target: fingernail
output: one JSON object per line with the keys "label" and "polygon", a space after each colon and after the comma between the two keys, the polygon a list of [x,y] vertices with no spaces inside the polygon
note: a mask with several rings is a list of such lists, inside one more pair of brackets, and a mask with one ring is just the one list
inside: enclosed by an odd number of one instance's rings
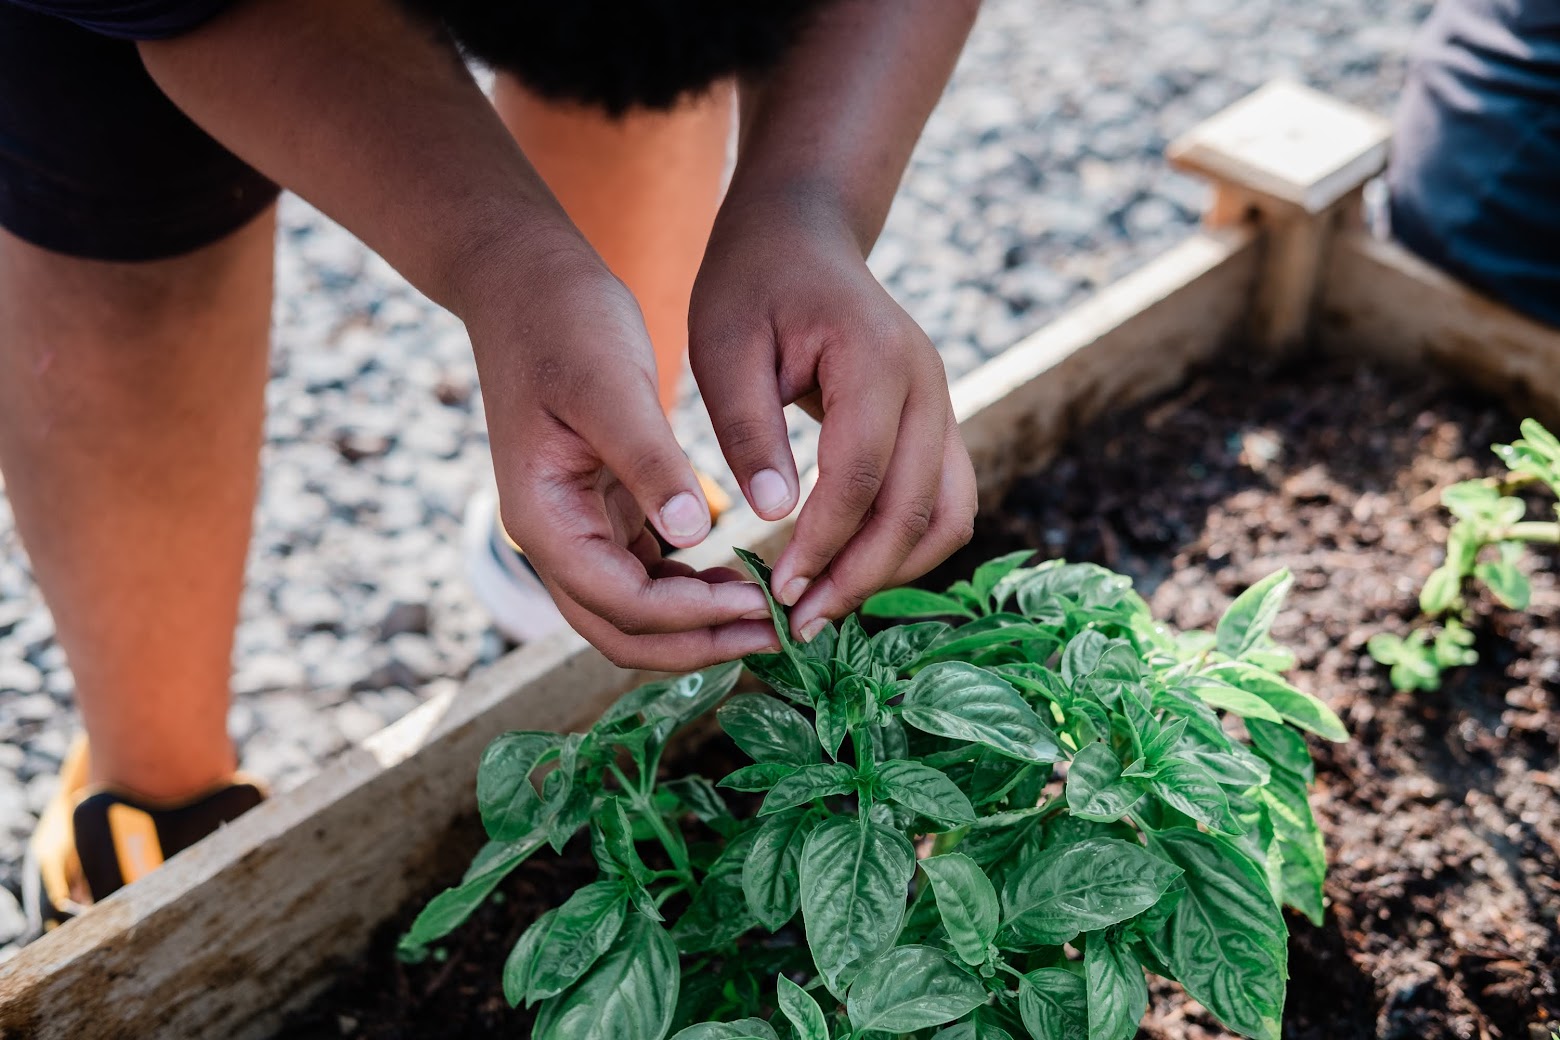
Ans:
{"label": "fingernail", "polygon": [[822,617],[818,617],[809,622],[802,627],[800,631],[800,636],[803,642],[809,642],[814,638],[823,630],[827,623],[827,619]]}
{"label": "fingernail", "polygon": [[692,493],[684,492],[675,496],[661,508],[660,515],[664,531],[668,536],[676,538],[690,538],[702,534],[709,522],[709,511]]}
{"label": "fingernail", "polygon": [[778,471],[771,469],[764,469],[755,474],[750,480],[750,493],[754,507],[761,513],[770,513],[785,508],[791,495],[789,486],[784,478]]}
{"label": "fingernail", "polygon": [[771,615],[767,607],[766,608],[754,610],[742,615],[742,618],[746,620],[769,620]]}
{"label": "fingernail", "polygon": [[781,590],[778,597],[785,606],[794,606],[807,589],[810,583],[808,579],[798,577],[790,580]]}

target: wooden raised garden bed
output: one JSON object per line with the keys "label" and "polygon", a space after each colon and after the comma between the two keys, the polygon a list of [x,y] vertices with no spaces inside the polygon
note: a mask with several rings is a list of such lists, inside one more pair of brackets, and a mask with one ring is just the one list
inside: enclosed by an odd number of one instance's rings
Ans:
{"label": "wooden raised garden bed", "polygon": [[[1085,426],[1182,386],[1193,371],[1241,352],[1341,371],[1380,362],[1426,366],[1502,400],[1518,415],[1560,419],[1560,335],[1498,306],[1362,229],[1356,217],[1362,185],[1384,165],[1388,133],[1380,120],[1298,87],[1275,83],[1194,131],[1172,148],[1172,162],[1210,177],[1218,191],[1204,228],[1160,259],[1103,291],[958,383],[953,393],[987,506],[998,506],[1024,476],[1049,462]],[[303,787],[276,798],[0,966],[0,1037],[267,1037],[361,957],[381,924],[458,873],[478,837],[468,826],[477,758],[490,737],[508,728],[582,729],[617,695],[645,678],[613,667],[575,635],[564,634],[516,652],[458,693],[430,701],[333,763]],[[718,538],[693,553],[699,567],[724,562],[721,546],[744,545],[773,557],[789,530],[741,513],[722,523]],[[1311,956],[1320,964],[1348,954],[1327,944],[1329,931],[1303,943],[1291,969],[1299,985]],[[1164,1036],[1192,1035],[1202,1025],[1156,1005]],[[1078,532],[1062,532],[1060,544],[1074,552]],[[1315,1018],[1313,1036],[1338,1035]]]}

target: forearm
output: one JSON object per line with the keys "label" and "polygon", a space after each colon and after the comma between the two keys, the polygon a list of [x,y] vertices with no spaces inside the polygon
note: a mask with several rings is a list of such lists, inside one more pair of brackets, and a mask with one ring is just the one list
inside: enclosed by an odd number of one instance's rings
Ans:
{"label": "forearm", "polygon": [[484,268],[510,268],[559,249],[586,248],[554,199],[510,137],[449,43],[430,27],[412,21],[389,0],[246,0],[204,27],[178,38],[141,44],[144,64],[165,92],[204,129],[259,170],[301,195],[354,232],[430,297],[465,317]]}
{"label": "forearm", "polygon": [[979,6],[979,0],[839,0],[827,6],[766,83],[745,95],[743,149],[729,196],[736,203],[775,201],[831,209],[844,221],[865,254],[879,233],[917,138],[952,72]]}

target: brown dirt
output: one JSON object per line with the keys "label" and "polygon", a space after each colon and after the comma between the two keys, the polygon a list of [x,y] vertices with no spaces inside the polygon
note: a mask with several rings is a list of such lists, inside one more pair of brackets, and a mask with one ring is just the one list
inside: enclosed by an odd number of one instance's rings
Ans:
{"label": "brown dirt", "polygon": [[[1487,445],[1515,435],[1515,421],[1501,410],[1423,376],[1312,368],[1303,372],[1209,371],[1166,398],[1095,426],[1040,473],[1017,485],[1002,509],[984,519],[976,542],[930,582],[961,576],[978,560],[1018,547],[1101,563],[1132,575],[1159,615],[1182,627],[1208,627],[1240,589],[1282,565],[1296,573],[1295,591],[1274,632],[1301,655],[1294,681],[1331,703],[1355,735],[1346,745],[1317,744],[1319,778],[1313,798],[1332,860],[1327,918],[1321,929],[1292,917],[1290,997],[1284,1036],[1302,1040],[1548,1039],[1560,1005],[1560,593],[1554,553],[1534,554],[1535,598],[1526,615],[1486,607],[1478,633],[1481,664],[1455,673],[1437,694],[1398,694],[1363,650],[1375,631],[1407,629],[1420,583],[1439,560],[1446,525],[1435,491],[1450,483],[1498,469]],[[375,1040],[529,1035],[529,1018],[506,1007],[499,984],[503,959],[524,927],[541,910],[560,903],[591,867],[587,849],[579,845],[520,870],[456,937],[444,962],[399,966],[389,951],[409,909],[359,968],[283,1036]],[[1200,1040],[1228,1035],[1174,987],[1158,982],[1143,1038]]]}

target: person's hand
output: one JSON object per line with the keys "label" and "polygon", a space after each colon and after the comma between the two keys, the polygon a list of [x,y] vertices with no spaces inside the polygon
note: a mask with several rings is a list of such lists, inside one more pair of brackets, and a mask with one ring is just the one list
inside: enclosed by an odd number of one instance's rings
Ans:
{"label": "person's hand", "polygon": [[653,353],[634,298],[582,244],[569,243],[539,258],[490,273],[484,304],[467,320],[479,366],[504,524],[544,580],[564,616],[575,629],[618,665],[670,671],[688,670],[778,647],[762,590],[728,569],[696,573],[685,564],[664,560],[647,521],[676,547],[702,542],[710,527],[707,503],[658,403]]}
{"label": "person's hand", "polygon": [[973,470],[955,421],[940,357],[923,332],[875,280],[845,224],[800,199],[770,205],[726,206],[716,228],[695,288],[690,322],[692,366],[725,456],[754,510],[769,520],[786,516],[798,501],[798,479],[781,408],[795,401],[821,419],[817,485],[797,520],[794,537],[773,567],[773,591],[791,610],[792,629],[799,638],[812,638],[828,619],[841,617],[883,586],[911,581],[940,562],[971,538],[976,496]]}

